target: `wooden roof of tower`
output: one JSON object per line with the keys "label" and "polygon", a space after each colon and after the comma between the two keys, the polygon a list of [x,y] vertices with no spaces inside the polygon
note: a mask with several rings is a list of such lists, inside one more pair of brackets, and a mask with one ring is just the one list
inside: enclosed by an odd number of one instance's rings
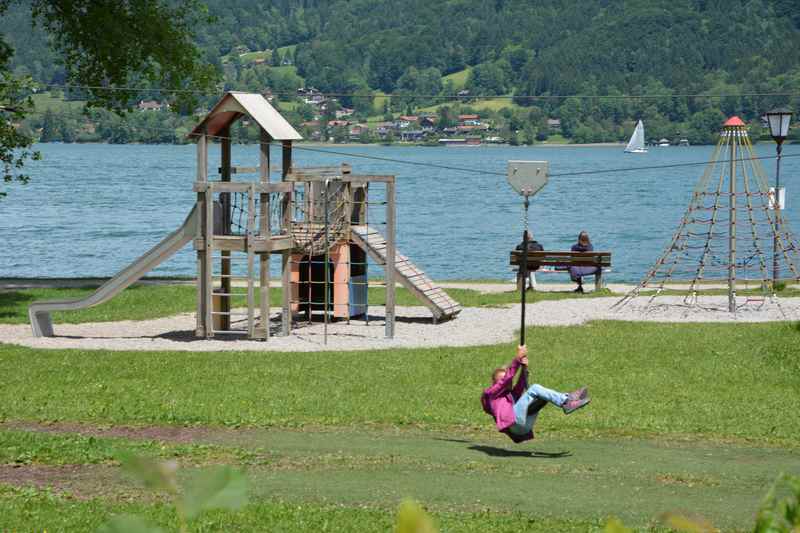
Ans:
{"label": "wooden roof of tower", "polygon": [[203,126],[207,128],[206,134],[212,136],[218,135],[224,128],[230,125],[244,115],[248,115],[274,140],[280,141],[287,140],[299,140],[303,138],[262,95],[257,93],[248,93],[231,91],[226,93],[222,98],[188,136],[195,137],[203,133]]}

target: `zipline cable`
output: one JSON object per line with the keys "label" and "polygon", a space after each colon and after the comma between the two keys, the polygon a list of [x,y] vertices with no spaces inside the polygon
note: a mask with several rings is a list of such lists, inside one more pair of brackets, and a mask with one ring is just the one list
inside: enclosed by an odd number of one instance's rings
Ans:
{"label": "zipline cable", "polygon": [[[505,177],[506,173],[494,171],[400,159],[372,155],[354,152],[347,152],[309,147],[294,144],[291,149],[318,153],[365,159],[398,164],[432,168],[474,174],[488,175]],[[707,165],[708,161],[696,162],[672,163],[671,164],[630,167],[556,173],[550,174],[550,177],[566,177],[571,176],[631,172]],[[176,129],[144,126],[132,126],[132,129],[139,131],[162,132],[169,132],[174,133]],[[207,135],[208,138],[218,140],[230,140],[234,142],[240,142],[244,140],[233,136]],[[777,159],[776,155],[769,156],[757,156],[751,159],[758,160],[768,160]],[[800,157],[800,154],[782,154],[782,159]],[[62,112],[49,112],[55,115],[64,116],[72,116],[71,114]],[[261,145],[269,145],[272,143],[264,143],[256,141],[248,144]],[[45,112],[30,112],[29,115],[44,115]],[[728,160],[718,160],[718,163],[731,162]]]}
{"label": "zipline cable", "polygon": [[[711,99],[757,97],[774,97],[793,98],[800,97],[800,93],[792,92],[753,92],[734,94],[719,93],[715,94],[689,93],[667,94],[622,94],[618,95],[602,94],[532,95],[528,94],[516,95],[450,95],[406,93],[383,93],[379,94],[363,93],[329,92],[316,91],[306,94],[332,98],[416,98],[450,100],[493,100],[497,99],[540,100],[587,99],[610,100],[643,99],[709,98]],[[219,97],[217,93],[212,94],[204,90],[150,87],[89,85],[72,84],[36,83],[36,87],[75,90],[146,93],[153,92],[171,94],[193,94],[209,97]],[[294,91],[278,91],[269,93],[275,96],[284,96],[301,97],[305,94]],[[11,82],[0,82],[0,86],[10,86]]]}

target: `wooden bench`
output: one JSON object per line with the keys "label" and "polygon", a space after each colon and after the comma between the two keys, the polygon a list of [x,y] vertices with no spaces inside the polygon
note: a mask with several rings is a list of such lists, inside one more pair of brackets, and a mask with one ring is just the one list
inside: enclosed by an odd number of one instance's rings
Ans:
{"label": "wooden bench", "polygon": [[[602,252],[598,251],[584,252],[562,251],[528,251],[527,256],[527,270],[545,268],[568,271],[571,266],[596,267],[598,271],[594,274],[595,280],[595,290],[599,290],[603,284],[602,280],[603,270],[611,267],[611,252]],[[523,255],[522,250],[513,250],[510,256],[510,265],[519,267],[522,261]]]}

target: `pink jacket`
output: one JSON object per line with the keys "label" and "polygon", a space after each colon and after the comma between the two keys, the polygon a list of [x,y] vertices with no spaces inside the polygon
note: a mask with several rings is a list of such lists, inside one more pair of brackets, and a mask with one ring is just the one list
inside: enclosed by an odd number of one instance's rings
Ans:
{"label": "pink jacket", "polygon": [[517,443],[534,438],[532,432],[522,435],[511,434],[507,431],[515,422],[514,404],[528,388],[527,369],[523,368],[519,379],[514,387],[508,390],[521,364],[515,357],[502,378],[491,386],[484,390],[480,401],[485,412],[494,417],[498,431],[505,433]]}

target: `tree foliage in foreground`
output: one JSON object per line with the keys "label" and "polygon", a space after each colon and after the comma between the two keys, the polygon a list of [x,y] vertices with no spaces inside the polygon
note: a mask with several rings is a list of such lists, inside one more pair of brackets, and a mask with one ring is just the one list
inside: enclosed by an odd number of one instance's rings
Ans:
{"label": "tree foliage in foreground", "polygon": [[[204,21],[205,11],[196,0],[169,1],[165,0],[34,0],[28,3],[0,0],[0,15],[4,15],[14,4],[13,9],[30,9],[30,20],[47,34],[49,46],[62,60],[64,67],[64,82],[85,87],[80,89],[90,104],[125,110],[143,87],[155,86],[176,92],[178,105],[190,105],[193,100],[193,92],[179,92],[209,89],[215,80],[215,70],[203,62],[193,40],[193,28]],[[21,169],[25,160],[36,155],[29,150],[33,138],[14,126],[31,112],[29,75],[11,72],[12,48],[0,33],[0,147],[4,183],[28,180]],[[16,28],[17,32],[30,31],[23,28]]]}

